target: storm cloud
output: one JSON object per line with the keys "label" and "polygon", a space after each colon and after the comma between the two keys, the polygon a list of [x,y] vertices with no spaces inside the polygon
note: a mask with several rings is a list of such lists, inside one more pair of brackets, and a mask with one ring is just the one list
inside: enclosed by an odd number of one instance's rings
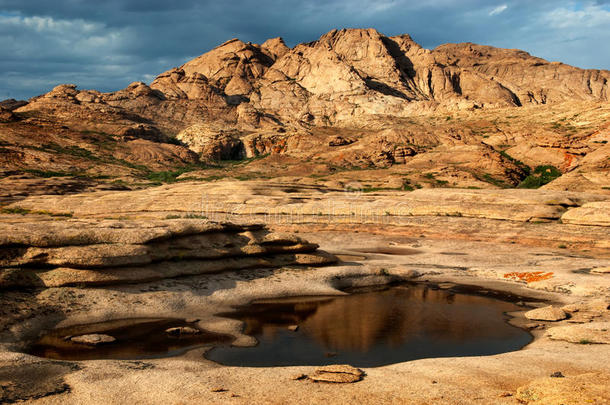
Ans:
{"label": "storm cloud", "polygon": [[233,1],[182,0],[178,2],[155,0],[0,0],[0,98],[28,98],[47,91],[59,83],[74,83],[83,88],[93,88],[105,91],[117,90],[136,80],[149,82],[158,74],[203,53],[233,37],[258,44],[271,37],[282,36],[289,45],[311,41],[333,28],[372,27],[387,35],[408,33],[424,47],[432,48],[446,42],[472,42],[508,48],[519,48],[546,59],[560,61],[580,67],[610,69],[610,2],[606,0],[587,1],[537,0],[496,1],[492,0],[431,0],[426,2],[398,0],[320,0],[300,1],[289,0]]}

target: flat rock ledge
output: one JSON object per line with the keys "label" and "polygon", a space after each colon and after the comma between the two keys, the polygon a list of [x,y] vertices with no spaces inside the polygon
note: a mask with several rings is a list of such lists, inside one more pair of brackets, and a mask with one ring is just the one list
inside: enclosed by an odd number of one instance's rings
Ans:
{"label": "flat rock ledge", "polygon": [[157,214],[199,211],[202,207],[207,215],[231,214],[249,217],[258,215],[325,216],[341,217],[357,215],[375,221],[386,216],[402,217],[419,216],[452,216],[528,222],[562,221],[567,224],[610,226],[610,201],[606,195],[537,189],[518,189],[484,190],[443,188],[421,189],[410,192],[374,193],[346,192],[334,190],[313,190],[298,184],[257,181],[238,181],[224,180],[210,183],[185,182],[132,191],[106,191],[56,196],[31,196],[12,204],[7,208],[58,213],[69,213],[80,218],[90,218],[110,215]]}
{"label": "flat rock ledge", "polygon": [[0,288],[51,287],[90,285],[103,285],[144,282],[167,278],[260,267],[264,268],[294,265],[320,266],[336,262],[335,256],[316,250],[319,246],[292,235],[271,233],[263,225],[238,225],[226,223],[213,223],[197,219],[177,219],[150,221],[74,220],[8,224],[0,224]]}
{"label": "flat rock ledge", "polygon": [[610,322],[593,322],[589,323],[573,325],[559,326],[548,329],[547,334],[551,340],[560,340],[572,343],[583,344],[610,344]]}

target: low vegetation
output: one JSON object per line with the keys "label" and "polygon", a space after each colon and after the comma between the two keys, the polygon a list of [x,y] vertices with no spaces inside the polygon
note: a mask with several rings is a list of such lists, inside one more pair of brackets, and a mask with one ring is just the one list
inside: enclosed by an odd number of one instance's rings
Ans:
{"label": "low vegetation", "polygon": [[535,189],[549,183],[562,175],[562,174],[556,167],[548,165],[538,166],[518,185],[518,188]]}

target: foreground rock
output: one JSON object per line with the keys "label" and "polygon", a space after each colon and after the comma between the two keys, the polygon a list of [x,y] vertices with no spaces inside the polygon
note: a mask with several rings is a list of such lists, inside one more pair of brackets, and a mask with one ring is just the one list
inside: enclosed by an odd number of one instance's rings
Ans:
{"label": "foreground rock", "polygon": [[526,318],[531,320],[548,321],[559,321],[567,318],[566,312],[562,309],[551,306],[540,308],[529,311],[524,314]]}
{"label": "foreground rock", "polygon": [[522,387],[517,390],[516,398],[520,403],[531,404],[604,404],[610,402],[610,395],[607,388],[610,383],[610,376],[606,373],[587,373],[574,376],[566,376],[566,378],[556,378],[550,377],[537,379]]}
{"label": "foreground rock", "polygon": [[165,278],[259,267],[274,267],[290,265],[324,265],[335,261],[334,256],[316,251],[318,246],[291,235],[272,234],[260,225],[241,226],[230,224],[215,224],[200,220],[175,220],[144,222],[129,221],[72,221],[7,224],[3,224],[0,245],[0,288],[19,287],[54,287],[70,285],[100,285],[157,280]]}
{"label": "foreground rock", "polygon": [[573,343],[584,344],[610,344],[610,322],[593,322],[591,323],[554,327],[549,329],[547,333],[550,338],[556,340],[561,340]]}
{"label": "foreground rock", "polygon": [[362,380],[365,374],[362,370],[349,365],[329,365],[317,369],[313,374],[309,376],[309,379],[315,382],[338,383],[353,383]]}

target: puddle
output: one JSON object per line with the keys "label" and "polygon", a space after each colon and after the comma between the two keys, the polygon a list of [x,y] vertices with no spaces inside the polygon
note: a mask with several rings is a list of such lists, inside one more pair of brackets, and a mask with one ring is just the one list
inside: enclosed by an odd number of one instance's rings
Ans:
{"label": "puddle", "polygon": [[222,315],[244,321],[244,333],[257,338],[258,346],[251,347],[218,346],[206,353],[206,358],[224,365],[261,367],[306,365],[349,364],[359,367],[373,367],[424,358],[489,355],[519,350],[533,339],[529,333],[508,323],[506,312],[523,310],[513,303],[489,297],[431,288],[424,285],[402,285],[387,288],[357,292],[351,295],[338,297],[295,298],[258,302],[241,308],[235,312]]}
{"label": "puddle", "polygon": [[[232,336],[209,332],[197,327],[195,322],[187,322],[181,319],[158,319],[142,318],[140,319],[123,319],[75,326],[51,330],[31,346],[28,353],[36,356],[64,360],[124,359],[128,360],[167,357],[180,355],[191,349],[212,344],[227,343],[233,340]],[[95,345],[76,343],[77,336],[97,334],[113,337],[115,341]],[[165,330],[181,327],[190,328],[190,333],[182,334],[170,334]]]}
{"label": "puddle", "polygon": [[581,269],[577,269],[570,271],[573,273],[578,274],[582,274],[591,275],[591,272],[592,268],[579,268]]}
{"label": "puddle", "polygon": [[[194,348],[214,346],[205,355],[208,359],[224,365],[261,367],[303,365],[349,364],[359,367],[373,367],[423,358],[487,355],[519,350],[533,339],[529,333],[508,323],[507,312],[523,310],[513,303],[523,298],[491,291],[446,283],[440,286],[416,284],[353,290],[346,296],[325,296],[289,298],[258,301],[221,316],[241,320],[244,324],[244,333],[256,338],[258,345],[244,348],[231,346],[234,338],[228,335],[210,332],[200,328],[196,321],[160,318],[123,319],[68,327],[49,331],[30,347],[28,353],[41,357],[64,360],[120,359],[131,360],[179,356]],[[183,334],[167,333],[173,328],[182,328]],[[96,334],[97,344],[86,341]]]}

